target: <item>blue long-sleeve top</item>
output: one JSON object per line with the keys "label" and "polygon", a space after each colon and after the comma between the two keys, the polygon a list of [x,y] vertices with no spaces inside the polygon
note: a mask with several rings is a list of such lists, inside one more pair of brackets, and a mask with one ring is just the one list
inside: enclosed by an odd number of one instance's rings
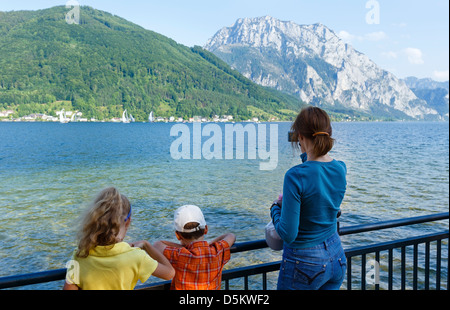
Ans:
{"label": "blue long-sleeve top", "polygon": [[304,248],[316,245],[324,241],[337,231],[337,215],[346,190],[346,175],[347,171],[345,163],[334,159],[329,162],[307,161],[306,152],[301,155],[303,163],[289,169],[285,175],[283,187],[283,192],[282,207],[276,206],[272,207],[271,215],[274,226],[276,230],[287,246],[294,248]]}

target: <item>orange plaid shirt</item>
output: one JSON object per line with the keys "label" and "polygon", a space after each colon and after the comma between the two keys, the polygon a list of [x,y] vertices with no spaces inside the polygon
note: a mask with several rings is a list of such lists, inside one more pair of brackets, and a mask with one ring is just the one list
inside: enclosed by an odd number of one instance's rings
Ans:
{"label": "orange plaid shirt", "polygon": [[181,248],[171,247],[166,247],[164,251],[164,255],[170,262],[175,270],[175,275],[171,283],[171,289],[176,290],[220,290],[221,286],[222,272],[223,267],[230,260],[230,246],[225,240],[221,240],[210,245],[207,241],[194,241],[186,247]]}

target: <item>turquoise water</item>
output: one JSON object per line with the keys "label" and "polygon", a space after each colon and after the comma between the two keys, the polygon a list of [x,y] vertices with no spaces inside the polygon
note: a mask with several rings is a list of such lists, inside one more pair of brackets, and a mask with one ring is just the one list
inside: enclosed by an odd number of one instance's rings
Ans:
{"label": "turquoise water", "polygon": [[[192,159],[174,160],[170,153],[170,147],[175,138],[170,136],[171,123],[68,123],[0,123],[0,276],[4,276],[63,268],[76,244],[75,238],[77,218],[86,205],[99,190],[107,186],[115,186],[131,200],[133,207],[132,224],[125,241],[146,239],[151,242],[162,239],[175,240],[172,225],[173,211],[182,204],[196,204],[203,209],[209,228],[209,239],[229,231],[235,233],[239,242],[264,238],[264,227],[270,219],[268,210],[272,202],[281,191],[284,173],[292,166],[301,162],[287,140],[288,123],[278,123],[278,164],[275,170],[259,171],[260,159]],[[356,122],[333,124],[333,134],[337,142],[330,155],[346,162],[348,170],[348,187],[342,206],[341,227],[372,222],[449,211],[449,122]],[[344,248],[370,243],[386,241],[448,228],[448,222],[436,223],[343,237]],[[226,268],[280,259],[280,252],[264,250],[233,255]],[[56,289],[62,287],[60,281],[36,287]]]}

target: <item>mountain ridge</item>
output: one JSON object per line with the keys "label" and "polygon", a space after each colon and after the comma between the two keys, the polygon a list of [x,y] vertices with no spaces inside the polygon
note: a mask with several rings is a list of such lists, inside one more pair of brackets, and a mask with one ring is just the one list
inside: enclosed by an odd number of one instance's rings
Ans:
{"label": "mountain ridge", "polygon": [[379,116],[393,117],[399,119],[442,119],[441,115],[424,100],[419,98],[406,86],[405,82],[397,78],[391,73],[380,68],[368,57],[340,39],[332,30],[320,23],[309,25],[299,25],[290,21],[282,21],[270,16],[252,18],[240,18],[231,26],[222,28],[208,40],[204,47],[221,58],[248,78],[261,85],[272,87],[291,94],[310,104],[327,107],[333,110],[349,109]]}
{"label": "mountain ridge", "polygon": [[414,92],[417,97],[426,101],[427,101],[428,105],[435,109],[445,119],[449,119],[449,81],[441,82],[436,81],[429,78],[424,78],[420,79],[415,77],[410,76],[403,79],[408,87]]}

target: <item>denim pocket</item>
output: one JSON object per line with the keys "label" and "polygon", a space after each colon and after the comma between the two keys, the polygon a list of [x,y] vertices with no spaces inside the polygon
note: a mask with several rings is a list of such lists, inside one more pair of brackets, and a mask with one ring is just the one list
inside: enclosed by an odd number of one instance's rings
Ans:
{"label": "denim pocket", "polygon": [[[315,283],[321,282],[321,279],[324,274],[326,269],[326,265],[318,262],[310,262],[301,260],[297,260],[295,264],[294,277],[294,285],[298,285],[298,289],[304,288],[303,285],[306,285],[315,290]],[[321,285],[317,285],[318,287]]]}
{"label": "denim pocket", "polygon": [[340,264],[344,271],[345,271],[345,270],[347,266],[347,261],[345,255],[342,255],[344,256],[338,259],[338,260]]}
{"label": "denim pocket", "polygon": [[344,278],[346,273],[347,265],[347,261],[345,255],[342,255],[342,257],[338,259],[339,264],[341,268],[342,279],[343,278]]}

